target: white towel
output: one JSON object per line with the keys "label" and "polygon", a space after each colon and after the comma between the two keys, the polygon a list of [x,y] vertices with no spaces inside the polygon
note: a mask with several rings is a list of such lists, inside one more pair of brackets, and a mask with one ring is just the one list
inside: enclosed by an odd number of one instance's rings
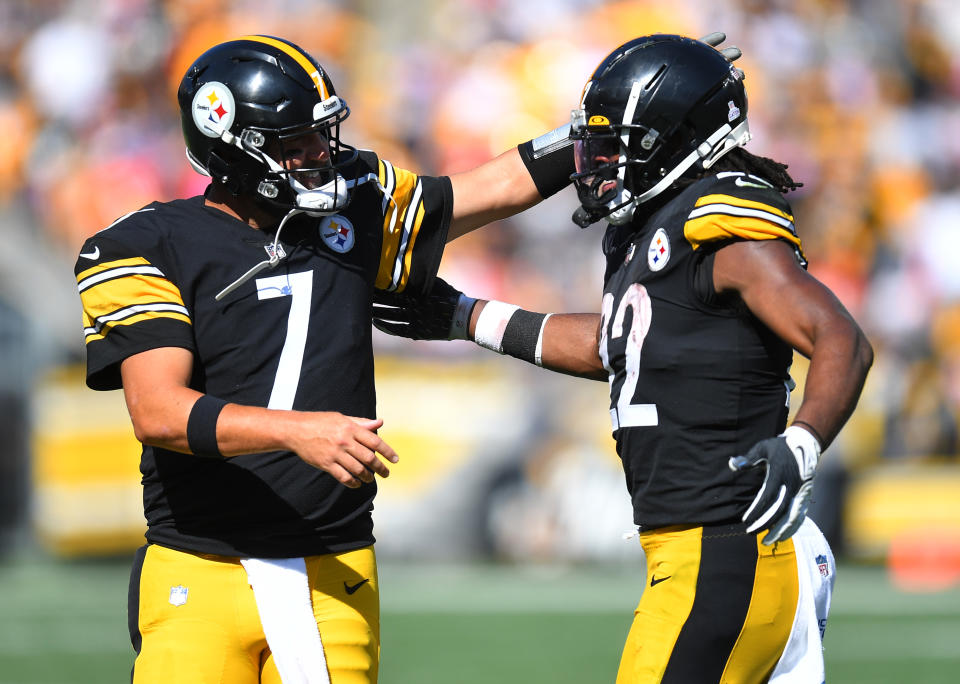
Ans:
{"label": "white towel", "polygon": [[835,561],[831,550],[822,533],[811,519],[806,518],[793,538],[798,566],[799,586],[798,604],[790,637],[782,655],[769,680],[770,684],[822,684],[825,680],[822,637],[827,621],[835,578]]}
{"label": "white towel", "polygon": [[254,594],[265,636],[273,656],[283,684],[330,684],[323,646],[313,611],[305,561],[302,557],[287,559],[264,559],[252,558],[241,560]]}

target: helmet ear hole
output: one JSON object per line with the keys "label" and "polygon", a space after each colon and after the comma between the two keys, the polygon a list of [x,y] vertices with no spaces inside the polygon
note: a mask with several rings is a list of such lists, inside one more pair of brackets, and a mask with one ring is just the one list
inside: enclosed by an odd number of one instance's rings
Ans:
{"label": "helmet ear hole", "polygon": [[228,162],[215,151],[211,151],[208,157],[206,166],[212,178],[219,183],[233,195],[236,196],[240,194],[242,189],[241,179],[236,167]]}

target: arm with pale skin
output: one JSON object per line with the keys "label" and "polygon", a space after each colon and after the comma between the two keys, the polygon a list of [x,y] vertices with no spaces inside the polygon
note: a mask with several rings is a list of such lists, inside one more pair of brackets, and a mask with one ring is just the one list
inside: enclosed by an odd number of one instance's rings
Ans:
{"label": "arm with pale skin", "polygon": [[542,198],[517,149],[513,148],[493,159],[469,171],[451,175],[450,179],[453,189],[454,202],[451,224],[448,233],[448,242],[486,224],[512,216],[540,202]]}
{"label": "arm with pale skin", "polygon": [[[395,463],[399,459],[393,449],[376,434],[383,420],[347,416],[339,413],[278,410],[228,403],[223,408],[217,421],[216,432],[218,448],[225,458],[246,454],[280,450],[292,451],[308,464],[327,472],[346,486],[353,488],[374,480],[374,473],[386,478],[390,472],[383,460]],[[193,405],[202,394],[188,387],[193,368],[193,354],[186,349],[166,347],[149,350],[129,357],[121,363],[121,373],[125,399],[137,439],[145,444],[184,453],[191,453],[187,435],[187,424]]]}

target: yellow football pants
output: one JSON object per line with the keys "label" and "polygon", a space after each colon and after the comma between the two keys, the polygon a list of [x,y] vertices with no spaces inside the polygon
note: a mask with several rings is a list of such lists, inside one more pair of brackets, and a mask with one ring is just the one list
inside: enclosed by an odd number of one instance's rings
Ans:
{"label": "yellow football pants", "polygon": [[[131,576],[129,615],[131,638],[137,654],[133,676],[133,684],[281,684],[259,617],[254,596],[240,559],[183,552],[149,544],[139,552]],[[326,659],[331,684],[376,684],[378,675],[380,630],[377,568],[373,547],[347,552],[305,558],[312,603]]]}
{"label": "yellow football pants", "polygon": [[792,538],[769,548],[760,543],[761,534],[745,534],[740,526],[667,528],[640,534],[647,561],[647,582],[625,645],[616,684],[756,684],[768,680],[789,641],[799,598],[797,560]]}

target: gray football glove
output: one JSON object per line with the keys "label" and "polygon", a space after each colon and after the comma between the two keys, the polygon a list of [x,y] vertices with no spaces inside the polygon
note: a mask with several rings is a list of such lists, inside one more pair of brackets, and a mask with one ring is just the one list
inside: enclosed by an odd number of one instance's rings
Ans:
{"label": "gray football glove", "polygon": [[416,340],[444,340],[467,339],[468,323],[476,300],[465,295],[437,276],[433,282],[431,289],[426,295],[418,296],[377,290],[374,294],[373,311],[373,326],[386,333]]}
{"label": "gray football glove", "polygon": [[762,541],[766,546],[789,538],[798,530],[805,517],[810,501],[815,473],[821,450],[820,445],[815,437],[801,427],[794,425],[787,428],[780,436],[763,440],[751,448],[745,456],[737,456],[730,459],[729,466],[735,472],[763,465],[767,471],[759,491],[743,517],[748,533],[769,529]]}
{"label": "gray football glove", "polygon": [[[700,38],[699,40],[716,48],[721,43],[726,40],[726,34],[722,32],[713,32]],[[731,46],[718,51],[731,63],[743,55],[741,50],[735,46]]]}

